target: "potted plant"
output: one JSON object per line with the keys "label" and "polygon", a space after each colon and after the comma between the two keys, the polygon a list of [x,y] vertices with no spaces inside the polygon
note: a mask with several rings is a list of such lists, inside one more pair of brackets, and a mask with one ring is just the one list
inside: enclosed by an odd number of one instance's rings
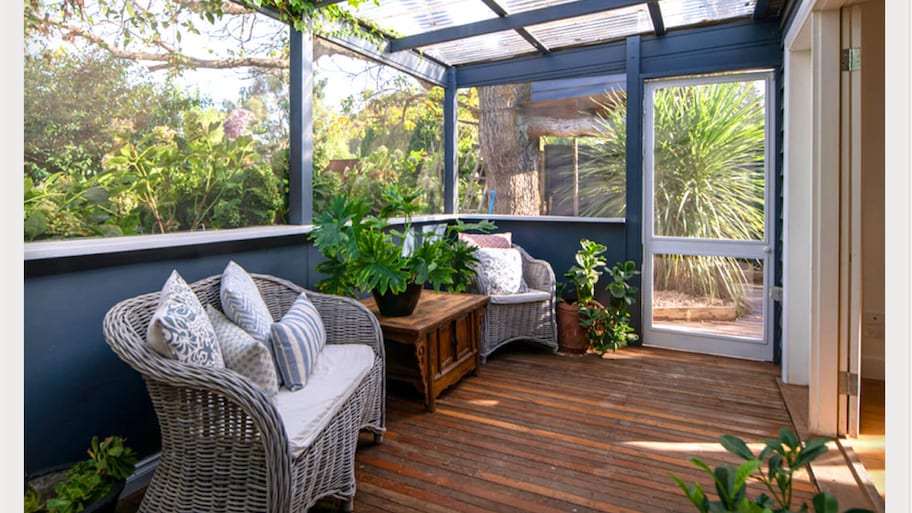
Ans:
{"label": "potted plant", "polygon": [[[639,273],[633,261],[619,262],[609,268],[602,255],[607,249],[605,245],[583,238],[575,257],[575,264],[563,275],[570,281],[561,283],[561,291],[557,307],[560,351],[570,353],[585,353],[591,350],[603,355],[609,350],[613,351],[638,338],[629,323],[630,315],[628,307],[634,303],[637,289],[628,282]],[[607,306],[595,299],[595,288],[601,276],[607,272],[613,280],[606,286],[611,298]]]}
{"label": "potted plant", "polygon": [[27,478],[24,499],[24,512],[29,513],[45,512],[50,513],[114,513],[119,496],[124,487],[126,478],[133,474],[137,458],[132,450],[124,445],[124,439],[117,436],[110,436],[101,441],[95,435],[88,450],[89,458],[75,464],[56,467]]}
{"label": "potted plant", "polygon": [[[385,205],[374,215],[366,201],[343,194],[332,200],[328,209],[314,220],[315,227],[309,236],[325,259],[315,267],[326,277],[316,283],[322,292],[356,297],[365,292],[372,292],[382,315],[388,316],[410,315],[417,304],[421,291],[427,283],[437,292],[443,289],[454,292],[463,292],[475,275],[475,248],[458,239],[456,232],[473,229],[487,233],[496,228],[489,220],[470,224],[459,221],[446,227],[444,233],[418,233],[413,227],[412,216],[423,209],[421,190],[392,185],[382,193]],[[402,229],[393,228],[390,220],[395,217],[403,217]]]}

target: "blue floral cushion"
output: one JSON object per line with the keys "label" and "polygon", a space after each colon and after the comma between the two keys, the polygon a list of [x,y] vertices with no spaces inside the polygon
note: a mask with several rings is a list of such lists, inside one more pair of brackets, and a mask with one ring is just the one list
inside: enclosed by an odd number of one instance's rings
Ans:
{"label": "blue floral cushion", "polygon": [[226,367],[248,378],[261,388],[269,396],[275,396],[278,392],[279,386],[276,368],[271,352],[266,345],[256,340],[249,334],[231,321],[223,314],[211,305],[206,305],[206,311],[216,334]]}
{"label": "blue floral cushion", "polygon": [[220,289],[220,297],[222,309],[226,317],[239,326],[253,337],[257,341],[269,346],[270,327],[274,321],[255,283],[246,270],[231,260],[222,274]]}
{"label": "blue floral cushion", "polygon": [[224,362],[216,334],[202,305],[194,292],[175,269],[162,288],[158,307],[154,313],[147,332],[147,342],[159,353],[179,361],[208,367],[223,368]]}
{"label": "blue floral cushion", "polygon": [[274,323],[271,328],[271,338],[277,365],[285,387],[293,391],[303,388],[312,372],[318,357],[325,345],[326,337],[324,325],[316,308],[303,292],[295,301],[280,321]]}

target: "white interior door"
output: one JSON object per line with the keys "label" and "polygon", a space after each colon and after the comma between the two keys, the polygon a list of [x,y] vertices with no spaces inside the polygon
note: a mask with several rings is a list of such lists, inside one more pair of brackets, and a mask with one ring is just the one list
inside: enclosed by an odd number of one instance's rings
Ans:
{"label": "white interior door", "polygon": [[843,58],[846,62],[841,71],[840,105],[840,125],[841,133],[840,156],[840,309],[839,364],[840,368],[839,405],[839,435],[858,436],[860,418],[861,334],[862,271],[861,216],[862,203],[861,198],[862,149],[861,138],[861,68],[860,63],[861,41],[861,6],[842,7],[841,17]]}
{"label": "white interior door", "polygon": [[643,344],[697,352],[768,361],[773,359],[770,286],[773,276],[773,181],[771,177],[773,148],[772,123],[774,108],[772,71],[755,72],[649,81],[645,86],[643,325]]}

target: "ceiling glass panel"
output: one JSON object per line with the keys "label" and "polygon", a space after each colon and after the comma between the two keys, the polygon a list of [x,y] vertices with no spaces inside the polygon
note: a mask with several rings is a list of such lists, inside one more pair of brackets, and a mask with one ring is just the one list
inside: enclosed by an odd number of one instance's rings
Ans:
{"label": "ceiling glass panel", "polygon": [[721,20],[753,15],[756,0],[660,0],[659,4],[664,22],[666,27],[670,28],[691,25],[709,23]]}
{"label": "ceiling glass panel", "polygon": [[505,8],[507,12],[511,14],[559,5],[573,2],[578,0],[500,0],[500,4]]}
{"label": "ceiling glass panel", "polygon": [[494,60],[511,56],[535,51],[534,47],[514,31],[504,31],[460,40],[422,47],[423,52],[443,62],[451,65],[472,62]]}
{"label": "ceiling glass panel", "polygon": [[479,0],[385,0],[378,6],[369,1],[365,2],[356,9],[343,2],[337,4],[342,8],[350,11],[357,17],[375,22],[382,28],[392,30],[403,36],[408,36],[454,26],[466,24],[497,17],[496,13],[492,11]]}
{"label": "ceiling glass panel", "polygon": [[569,46],[584,45],[625,37],[630,35],[653,31],[654,29],[646,5],[638,5],[580,17],[547,23],[528,27],[528,31],[546,46],[552,49]]}

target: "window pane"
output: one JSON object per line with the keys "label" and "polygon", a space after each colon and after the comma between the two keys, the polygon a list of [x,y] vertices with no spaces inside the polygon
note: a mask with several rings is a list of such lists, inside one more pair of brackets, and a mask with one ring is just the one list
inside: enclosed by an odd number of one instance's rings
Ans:
{"label": "window pane", "polygon": [[425,213],[439,213],[443,211],[443,88],[425,83],[395,69],[351,54],[322,39],[318,39],[319,55],[314,67],[314,212],[324,211],[331,199],[342,193],[361,198],[378,208],[382,205],[381,193],[386,186],[396,183],[421,189],[424,193]]}
{"label": "window pane", "polygon": [[477,111],[478,167],[468,174],[460,168],[461,211],[510,215],[546,216],[623,217],[625,212],[626,186],[626,95],[623,89],[625,78],[619,75],[482,87],[477,89],[478,107],[460,108],[460,120],[467,124],[476,120],[464,118]]}
{"label": "window pane", "polygon": [[766,124],[764,81],[750,81],[668,87],[656,90],[654,100],[654,230],[656,236],[738,240],[763,240],[764,234],[765,182],[764,177]]}
{"label": "window pane", "polygon": [[[286,26],[262,15],[228,9],[225,15],[212,21],[195,4],[154,1],[143,9],[131,2],[119,9],[99,0],[74,3],[61,0],[42,0],[26,5],[25,90],[25,239],[29,240],[202,230],[284,223],[287,209],[283,183],[287,176],[287,144],[288,60]],[[85,16],[72,11],[83,6]]]}
{"label": "window pane", "polygon": [[763,340],[763,260],[709,256],[654,255],[653,327],[680,330],[696,334],[711,334]]}

